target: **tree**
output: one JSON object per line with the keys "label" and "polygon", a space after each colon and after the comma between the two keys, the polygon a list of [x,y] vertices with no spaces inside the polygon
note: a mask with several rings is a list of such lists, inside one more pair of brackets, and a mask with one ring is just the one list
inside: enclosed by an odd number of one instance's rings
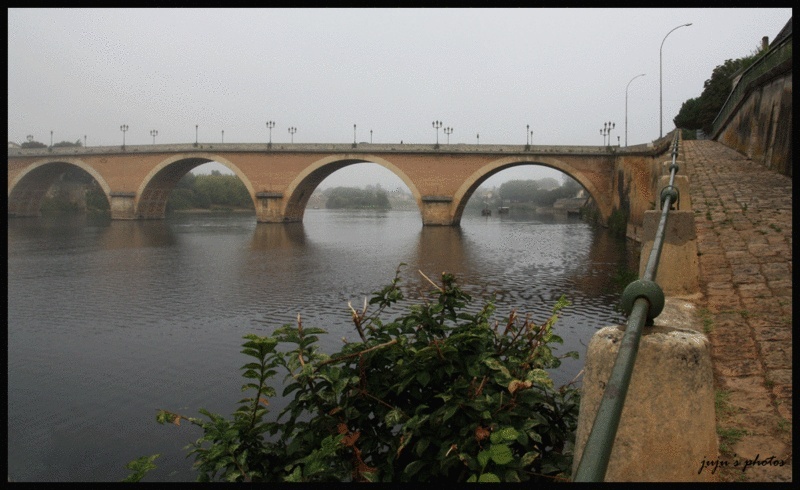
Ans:
{"label": "tree", "polygon": [[23,148],[46,148],[47,146],[46,144],[36,141],[31,140],[33,141],[28,141],[24,142],[20,145],[22,149]]}
{"label": "tree", "polygon": [[709,134],[713,132],[713,122],[733,89],[733,77],[747,68],[762,54],[759,47],[751,55],[734,60],[729,59],[714,69],[710,78],[705,81],[703,90],[699,98],[690,99],[683,103],[680,111],[673,121],[676,127],[686,129],[701,129],[704,133]]}

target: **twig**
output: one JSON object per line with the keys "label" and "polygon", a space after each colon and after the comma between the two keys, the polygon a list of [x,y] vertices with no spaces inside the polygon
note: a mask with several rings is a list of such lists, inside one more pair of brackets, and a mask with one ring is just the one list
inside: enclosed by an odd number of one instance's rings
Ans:
{"label": "twig", "polygon": [[392,345],[397,343],[397,338],[390,341],[382,344],[376,345],[365,350],[343,356],[329,359],[325,361],[320,362],[317,366],[317,370],[322,366],[328,364],[337,362],[342,361],[346,359],[356,357],[375,350]]}
{"label": "twig", "polygon": [[444,292],[440,287],[429,278],[420,270],[417,271],[440,292]]}

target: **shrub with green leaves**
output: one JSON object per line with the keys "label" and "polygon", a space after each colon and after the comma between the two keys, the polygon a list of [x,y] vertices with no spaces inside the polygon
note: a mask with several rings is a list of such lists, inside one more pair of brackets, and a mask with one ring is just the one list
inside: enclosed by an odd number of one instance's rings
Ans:
{"label": "shrub with green leaves", "polygon": [[[552,330],[560,310],[569,304],[563,297],[554,305],[552,315],[540,326],[512,311],[502,322],[493,320],[495,304],[488,299],[476,313],[468,313],[472,298],[457,286],[454,276],[446,273],[407,313],[390,322],[380,319],[387,309],[404,299],[398,272],[393,282],[375,295],[360,312],[351,307],[352,319],[361,341],[345,343],[340,352],[330,355],[320,352],[317,343],[324,329],[303,327],[301,320],[278,329],[270,336],[246,335],[243,353],[252,359],[243,366],[246,396],[231,420],[200,409],[207,420],[189,417],[164,410],[158,412],[159,423],[189,422],[201,428],[204,434],[187,448],[194,457],[199,481],[369,481],[402,482],[525,481],[566,478],[570,471],[578,408],[578,390],[570,385],[555,388],[546,369],[558,368],[561,359],[552,353],[551,344],[563,342]],[[288,403],[274,420],[268,421],[268,398],[277,394],[268,383],[278,374],[283,374],[282,395]],[[130,479],[138,479],[153,466],[151,456],[146,467]],[[578,357],[572,351],[564,356]]]}

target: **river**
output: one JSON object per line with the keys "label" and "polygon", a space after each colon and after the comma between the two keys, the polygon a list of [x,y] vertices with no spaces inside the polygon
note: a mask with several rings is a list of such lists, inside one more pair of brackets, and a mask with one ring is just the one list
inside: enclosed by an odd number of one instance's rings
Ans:
{"label": "river", "polygon": [[322,346],[337,350],[342,338],[357,339],[346,304],[362,305],[365,298],[390,283],[400,262],[404,286],[427,286],[418,269],[435,281],[443,271],[453,272],[464,289],[477,298],[496,292],[499,315],[507,315],[512,307],[541,323],[562,294],[570,301],[555,329],[566,342],[555,353],[580,352],[580,360],[567,359],[553,375],[557,385],[569,382],[581,371],[587,343],[597,329],[625,321],[615,308],[620,293],[613,276],[638,266],[638,246],[575,219],[541,221],[525,216],[483,217],[466,213],[460,227],[423,227],[417,211],[307,210],[302,224],[257,224],[253,214],[176,214],[162,221],[95,221],[84,217],[11,219],[8,224],[8,478],[13,481],[120,481],[129,473],[124,464],[141,456],[160,453],[155,469],[143,481],[192,481],[196,476],[183,448],[201,435],[195,427],[156,424],[155,415],[159,407],[196,417],[198,407],[229,416],[242,394],[240,368],[247,360],[240,352],[243,334],[265,334],[302,316],[304,325],[322,327],[330,332]]}

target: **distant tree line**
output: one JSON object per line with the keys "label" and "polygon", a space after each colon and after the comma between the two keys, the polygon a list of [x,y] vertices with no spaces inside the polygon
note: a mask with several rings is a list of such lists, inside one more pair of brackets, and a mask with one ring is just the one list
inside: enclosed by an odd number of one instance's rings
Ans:
{"label": "distant tree line", "polygon": [[215,170],[209,175],[202,174],[198,175],[189,172],[180,180],[169,196],[167,203],[167,211],[191,209],[234,208],[253,208],[253,201],[244,183],[235,175],[224,175],[220,172]]}
{"label": "distant tree line", "polygon": [[371,187],[365,189],[349,187],[337,187],[325,191],[326,203],[325,208],[330,209],[376,209],[387,210],[392,208],[387,193],[379,187]]}
{"label": "distant tree line", "polygon": [[567,178],[566,182],[556,188],[549,184],[544,180],[511,180],[504,183],[499,187],[498,193],[503,202],[507,204],[512,203],[528,203],[535,204],[539,206],[552,206],[558,199],[575,197],[582,187],[578,182],[571,178]]}

